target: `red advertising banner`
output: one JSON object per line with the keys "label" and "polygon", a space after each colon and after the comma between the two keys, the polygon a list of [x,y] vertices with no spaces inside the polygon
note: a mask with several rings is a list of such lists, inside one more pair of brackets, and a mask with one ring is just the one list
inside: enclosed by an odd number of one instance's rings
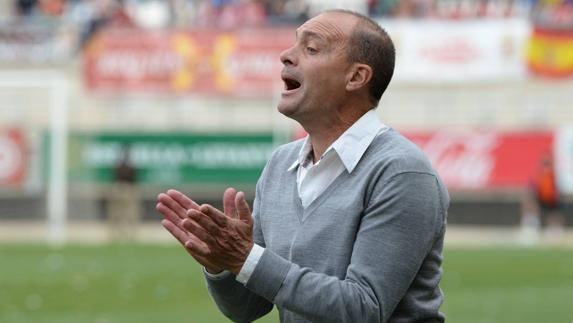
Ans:
{"label": "red advertising banner", "polygon": [[553,132],[509,132],[487,131],[441,131],[428,133],[405,133],[405,136],[422,148],[450,190],[503,189],[512,189],[526,186],[539,167],[540,161],[544,154],[552,153],[554,137]]}
{"label": "red advertising banner", "polygon": [[26,147],[24,137],[22,132],[16,129],[0,129],[0,186],[21,184],[25,178],[26,168]]}
{"label": "red advertising banner", "polygon": [[[400,132],[406,137],[416,144],[424,151],[446,185],[451,190],[480,190],[511,189],[522,188],[529,184],[531,179],[537,172],[543,157],[547,154],[553,154],[555,136],[553,132],[548,131],[512,132],[490,131],[434,131],[432,132]],[[293,140],[305,137],[307,134],[303,129],[299,129],[293,136]],[[573,129],[571,129],[571,140],[566,142],[573,142]]]}
{"label": "red advertising banner", "polygon": [[290,29],[263,29],[222,32],[205,30],[152,32],[136,30],[116,30],[112,29],[99,33],[90,44],[84,54],[84,78],[88,89],[101,92],[139,92],[221,94],[243,97],[270,97],[282,87],[280,76],[281,64],[279,58],[281,52],[293,44],[294,38],[294,31]]}

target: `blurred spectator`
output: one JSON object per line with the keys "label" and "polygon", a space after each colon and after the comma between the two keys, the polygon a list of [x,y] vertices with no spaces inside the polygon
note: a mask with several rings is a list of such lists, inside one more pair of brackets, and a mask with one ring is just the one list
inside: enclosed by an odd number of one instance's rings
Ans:
{"label": "blurred spectator", "polygon": [[400,17],[417,18],[424,18],[433,15],[433,6],[438,4],[433,1],[423,0],[408,0],[404,1],[399,1],[396,6],[394,16]]}
{"label": "blurred spectator", "polygon": [[520,14],[524,8],[530,7],[528,0],[368,0],[368,13],[372,16],[411,18],[461,19],[490,18],[509,18]]}
{"label": "blurred spectator", "polygon": [[389,0],[339,0],[335,1],[325,0],[13,0],[13,6],[18,16],[49,19],[60,19],[79,27],[84,42],[88,39],[101,27],[111,25],[126,25],[149,29],[164,28],[174,26],[194,26],[229,29],[245,26],[259,26],[267,24],[300,24],[318,12],[332,8],[344,8],[379,17],[450,19],[499,18],[512,17],[524,13],[524,9],[533,6],[536,10],[534,14],[535,20],[543,22],[573,21],[573,5],[571,0]]}
{"label": "blurred spectator", "polygon": [[338,0],[334,1],[330,0],[307,0],[308,3],[310,16],[314,16],[323,11],[333,8],[337,8],[346,9],[358,12],[362,14],[368,14],[367,0]]}
{"label": "blurred spectator", "polygon": [[170,5],[171,14],[173,19],[172,24],[174,26],[191,26],[196,25],[196,21],[198,17],[198,1],[194,0],[170,0],[171,7]]}
{"label": "blurred spectator", "polygon": [[16,0],[14,3],[15,11],[17,16],[22,18],[34,20],[37,22],[45,22],[43,21],[54,22],[51,20],[61,20],[66,11],[67,1],[63,0]]}
{"label": "blurred spectator", "polygon": [[79,45],[83,48],[96,32],[98,32],[103,26],[127,27],[131,27],[135,26],[130,16],[126,13],[123,0],[90,0],[85,4],[90,6],[89,10],[91,14],[88,18],[88,20],[82,28],[80,40],[81,44]]}
{"label": "blurred spectator", "polygon": [[533,0],[532,14],[532,21],[537,26],[555,30],[573,30],[573,0]]}
{"label": "blurred spectator", "polygon": [[117,241],[131,241],[136,238],[137,228],[139,224],[140,214],[138,191],[136,184],[137,180],[137,175],[135,167],[131,163],[129,147],[123,147],[121,151],[121,155],[114,170],[114,182],[109,194],[108,204],[109,230],[111,239]]}
{"label": "blurred spectator", "polygon": [[294,24],[299,25],[310,18],[309,9],[309,3],[305,0],[264,0],[263,3],[269,23],[274,25],[281,24]]}
{"label": "blurred spectator", "polygon": [[547,153],[542,159],[539,169],[532,179],[530,187],[523,200],[522,209],[521,234],[520,239],[521,243],[530,244],[537,242],[538,238],[537,233],[543,221],[546,226],[546,239],[550,242],[557,242],[563,237],[565,220],[561,211],[561,199],[558,185],[556,180],[553,159],[551,154]]}
{"label": "blurred spectator", "polygon": [[146,29],[156,29],[165,28],[172,24],[174,18],[172,8],[172,2],[164,0],[126,0],[125,6],[127,12],[137,26],[138,27]]}
{"label": "blurred spectator", "polygon": [[24,16],[28,16],[32,15],[36,7],[38,0],[16,0],[15,2],[15,6],[17,15]]}
{"label": "blurred spectator", "polygon": [[39,4],[38,2],[40,12],[45,15],[48,16],[54,17],[58,17],[62,16],[65,10],[66,5],[66,1],[64,0],[39,0]]}
{"label": "blurred spectator", "polygon": [[222,29],[229,29],[241,27],[247,27],[260,26],[266,23],[266,17],[265,8],[262,2],[258,0],[202,0],[199,5],[199,13],[197,22],[200,27],[216,27]]}
{"label": "blurred spectator", "polygon": [[387,17],[393,15],[394,9],[398,4],[399,0],[368,0],[368,14],[371,16],[383,16]]}

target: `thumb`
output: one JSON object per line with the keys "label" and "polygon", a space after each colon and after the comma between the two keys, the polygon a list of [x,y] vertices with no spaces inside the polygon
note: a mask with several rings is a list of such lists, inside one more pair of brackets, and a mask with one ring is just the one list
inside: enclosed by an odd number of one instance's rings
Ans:
{"label": "thumb", "polygon": [[252,218],[250,209],[243,192],[239,192],[236,194],[235,201],[235,206],[239,216],[239,219],[247,223],[252,223]]}

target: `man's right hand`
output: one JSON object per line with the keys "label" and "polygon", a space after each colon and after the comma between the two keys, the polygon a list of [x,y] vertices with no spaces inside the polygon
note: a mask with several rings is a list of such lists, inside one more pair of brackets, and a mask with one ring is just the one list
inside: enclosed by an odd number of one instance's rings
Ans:
{"label": "man's right hand", "polygon": [[[214,274],[222,272],[223,269],[213,264],[205,258],[195,253],[186,246],[188,242],[197,245],[202,245],[207,248],[206,244],[185,229],[182,224],[183,219],[189,219],[187,216],[187,211],[192,209],[199,210],[199,205],[182,193],[176,190],[171,189],[166,192],[158,194],[158,202],[156,208],[164,217],[161,223],[165,229],[171,233],[196,261],[203,265],[208,272]],[[225,212],[227,215],[227,204],[225,204]],[[235,212],[234,209],[230,211]],[[225,193],[226,196],[228,189]]]}
{"label": "man's right hand", "polygon": [[[182,223],[184,219],[195,222],[187,216],[187,210],[199,210],[199,205],[186,195],[174,189],[171,189],[166,192],[158,195],[158,201],[156,208],[164,217],[162,224],[182,245],[193,258],[205,267],[208,272],[212,274],[216,274],[221,272],[225,269],[214,264],[206,258],[198,254],[188,247],[190,245],[202,246],[201,249],[208,249],[208,246],[202,241],[185,229]],[[235,200],[237,193],[236,189],[229,188],[224,191],[223,198],[224,214],[230,218],[238,218],[239,216],[236,207]]]}

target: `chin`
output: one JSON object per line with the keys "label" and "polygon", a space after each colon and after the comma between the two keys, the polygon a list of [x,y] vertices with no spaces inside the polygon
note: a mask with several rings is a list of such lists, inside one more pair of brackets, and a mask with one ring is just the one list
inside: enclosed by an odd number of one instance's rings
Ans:
{"label": "chin", "polygon": [[282,101],[282,100],[278,102],[277,109],[281,114],[282,114],[288,117],[292,117],[295,113],[297,109],[297,107],[295,104],[291,103],[290,104]]}

